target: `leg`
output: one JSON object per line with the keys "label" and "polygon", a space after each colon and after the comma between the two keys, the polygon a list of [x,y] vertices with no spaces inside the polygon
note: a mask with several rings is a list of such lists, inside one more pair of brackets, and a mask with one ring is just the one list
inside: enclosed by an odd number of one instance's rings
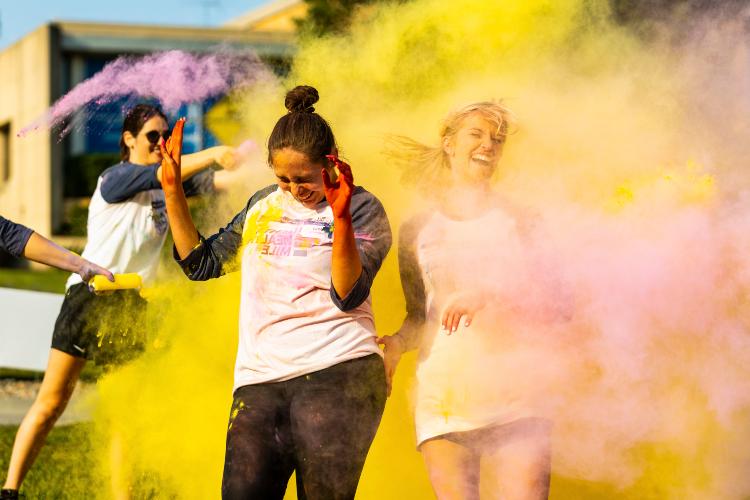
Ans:
{"label": "leg", "polygon": [[126,467],[127,462],[125,459],[125,446],[122,433],[116,427],[111,433],[109,452],[110,468],[110,483],[112,500],[126,500],[130,499],[130,487],[131,483],[130,478],[129,471]]}
{"label": "leg", "polygon": [[241,387],[236,390],[230,416],[227,434],[226,451],[222,487],[222,498],[226,500],[245,499],[283,499],[288,481],[293,471],[292,444],[290,437],[287,406],[282,383],[273,384],[260,384]]}
{"label": "leg", "polygon": [[486,450],[482,456],[483,465],[494,472],[488,476],[488,490],[496,494],[495,498],[506,500],[546,500],[549,494],[551,464],[550,439],[550,423],[540,419],[524,419],[504,426],[499,426],[501,430],[485,437],[483,442],[490,447],[482,446]]}
{"label": "leg", "polygon": [[72,356],[53,348],[50,352],[47,369],[44,376],[40,390],[35,401],[23,420],[17,433],[9,465],[8,475],[5,483],[4,488],[19,489],[26,474],[36,458],[49,432],[65,408],[73,392],[82,369],[85,364],[85,359]]}
{"label": "leg", "polygon": [[420,450],[424,458],[431,484],[438,500],[479,500],[479,479],[480,465],[479,454],[471,448],[443,437],[438,437],[424,442],[420,445]]}
{"label": "leg", "polygon": [[369,449],[381,419],[386,397],[386,386],[382,359],[377,354],[337,364],[331,367],[293,380],[292,401],[290,417],[296,453],[298,497],[307,500],[332,500],[353,499]]}

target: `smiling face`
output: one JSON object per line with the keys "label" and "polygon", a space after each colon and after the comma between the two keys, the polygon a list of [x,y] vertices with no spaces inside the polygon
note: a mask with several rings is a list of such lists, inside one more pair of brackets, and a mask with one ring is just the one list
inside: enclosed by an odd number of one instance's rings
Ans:
{"label": "smiling face", "polygon": [[127,131],[123,133],[123,139],[129,150],[129,162],[141,165],[148,165],[161,162],[162,158],[161,152],[159,148],[158,139],[165,137],[169,130],[167,122],[160,116],[156,115],[146,121],[139,132],[135,136],[131,133]]}
{"label": "smiling face", "polygon": [[335,180],[335,172],[333,168],[326,164],[313,163],[306,155],[291,148],[287,147],[280,150],[272,152],[272,167],[278,183],[281,189],[290,193],[299,202],[307,208],[313,209],[319,203],[325,199],[323,180],[321,170],[323,168],[327,168],[330,176]]}
{"label": "smiling face", "polygon": [[447,156],[451,167],[451,176],[455,182],[474,184],[481,183],[488,183],[495,171],[502,152],[504,137],[498,133],[498,126],[480,112],[474,112],[465,117],[454,135],[444,139],[443,149]]}

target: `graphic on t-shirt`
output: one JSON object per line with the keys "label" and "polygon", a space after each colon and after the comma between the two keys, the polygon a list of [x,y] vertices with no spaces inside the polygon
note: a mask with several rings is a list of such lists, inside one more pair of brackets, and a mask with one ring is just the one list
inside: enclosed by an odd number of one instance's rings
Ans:
{"label": "graphic on t-shirt", "polygon": [[325,220],[295,219],[284,216],[281,208],[271,207],[262,213],[259,211],[253,214],[248,218],[243,235],[243,244],[255,244],[259,254],[264,255],[306,257],[312,247],[324,244],[330,244],[332,232],[330,228],[331,223]]}
{"label": "graphic on t-shirt", "polygon": [[166,234],[168,227],[168,221],[166,215],[166,210],[165,201],[157,199],[152,201],[151,204],[152,209],[151,213],[151,217],[153,221],[158,234]]}

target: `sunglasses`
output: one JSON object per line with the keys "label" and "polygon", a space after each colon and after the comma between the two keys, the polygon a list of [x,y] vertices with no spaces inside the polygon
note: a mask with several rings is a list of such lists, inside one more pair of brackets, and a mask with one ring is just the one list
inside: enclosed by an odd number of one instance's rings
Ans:
{"label": "sunglasses", "polygon": [[171,135],[171,131],[168,130],[162,133],[155,130],[153,130],[146,133],[145,136],[152,145],[156,145],[158,142],[160,137],[166,141]]}

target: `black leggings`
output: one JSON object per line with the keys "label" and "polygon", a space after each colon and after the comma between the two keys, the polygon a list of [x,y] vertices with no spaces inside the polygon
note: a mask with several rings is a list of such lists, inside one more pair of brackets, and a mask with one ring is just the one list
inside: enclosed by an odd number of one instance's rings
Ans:
{"label": "black leggings", "polygon": [[386,395],[383,363],[380,356],[375,354],[337,364],[331,367],[283,382],[248,385],[235,390],[227,435],[226,452],[222,486],[222,499],[282,499],[292,472],[296,471],[298,498],[307,500],[326,499],[354,499],[364,462],[382,416]]}

